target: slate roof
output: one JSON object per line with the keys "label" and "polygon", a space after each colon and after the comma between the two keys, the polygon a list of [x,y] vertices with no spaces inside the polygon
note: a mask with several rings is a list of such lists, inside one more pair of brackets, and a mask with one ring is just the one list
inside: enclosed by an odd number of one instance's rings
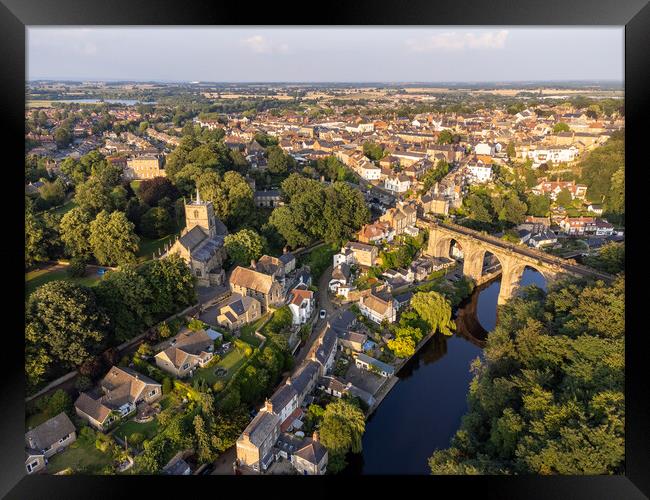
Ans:
{"label": "slate roof", "polygon": [[297,397],[297,393],[295,389],[289,384],[285,384],[280,388],[271,396],[270,401],[273,407],[273,411],[277,413],[281,412],[294,397]]}
{"label": "slate roof", "polygon": [[200,262],[208,262],[224,245],[224,236],[218,235],[214,238],[206,238],[204,241],[196,251],[191,253],[192,258]]}
{"label": "slate roof", "polygon": [[327,449],[317,441],[314,441],[313,439],[309,439],[305,441],[305,445],[293,454],[308,462],[312,464],[318,465],[327,453]]}
{"label": "slate roof", "polygon": [[336,332],[329,327],[320,339],[320,343],[317,348],[315,352],[315,359],[319,362],[324,366],[328,358],[332,352],[336,347],[337,337]]}
{"label": "slate roof", "polygon": [[301,395],[309,384],[311,380],[314,380],[319,372],[319,365],[316,361],[310,360],[302,365],[290,379],[291,384],[299,395]]}
{"label": "slate roof", "polygon": [[265,440],[273,430],[275,426],[279,424],[279,417],[275,414],[264,411],[259,411],[243,432],[243,435],[247,436],[251,443],[258,447],[260,447]]}
{"label": "slate roof", "polygon": [[65,412],[62,412],[57,415],[49,419],[43,423],[32,429],[25,434],[25,440],[29,448],[36,451],[40,450],[44,450],[48,448],[53,444],[75,431],[75,427]]}

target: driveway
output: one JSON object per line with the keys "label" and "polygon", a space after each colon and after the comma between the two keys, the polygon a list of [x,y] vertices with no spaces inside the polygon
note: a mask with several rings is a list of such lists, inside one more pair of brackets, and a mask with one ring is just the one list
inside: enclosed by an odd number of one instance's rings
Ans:
{"label": "driveway", "polygon": [[233,475],[233,464],[236,459],[236,446],[233,446],[227,450],[220,455],[215,463],[215,468],[211,475]]}

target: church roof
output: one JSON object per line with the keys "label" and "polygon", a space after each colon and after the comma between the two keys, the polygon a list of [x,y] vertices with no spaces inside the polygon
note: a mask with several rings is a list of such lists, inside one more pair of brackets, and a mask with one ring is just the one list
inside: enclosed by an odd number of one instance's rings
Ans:
{"label": "church roof", "polygon": [[207,238],[207,235],[203,229],[199,226],[195,226],[179,238],[179,243],[189,251],[191,252],[196,247]]}

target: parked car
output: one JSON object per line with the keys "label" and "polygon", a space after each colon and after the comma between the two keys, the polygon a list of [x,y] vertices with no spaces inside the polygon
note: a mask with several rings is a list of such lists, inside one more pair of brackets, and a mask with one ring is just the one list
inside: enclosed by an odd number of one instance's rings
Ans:
{"label": "parked car", "polygon": [[319,315],[320,318],[323,319],[326,317],[326,313],[327,314],[325,309],[321,309]]}

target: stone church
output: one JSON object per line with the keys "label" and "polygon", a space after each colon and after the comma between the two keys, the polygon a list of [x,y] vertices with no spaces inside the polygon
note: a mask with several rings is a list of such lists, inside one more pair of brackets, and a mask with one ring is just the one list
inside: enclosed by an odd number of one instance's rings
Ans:
{"label": "stone church", "polygon": [[185,213],[186,225],[180,236],[166,252],[163,256],[168,256],[175,253],[181,256],[187,263],[198,280],[198,284],[202,286],[219,285],[224,283],[225,275],[222,265],[226,258],[226,253],[224,245],[224,238],[228,231],[223,222],[216,217],[212,201],[201,201],[198,189],[196,199],[185,203]]}

